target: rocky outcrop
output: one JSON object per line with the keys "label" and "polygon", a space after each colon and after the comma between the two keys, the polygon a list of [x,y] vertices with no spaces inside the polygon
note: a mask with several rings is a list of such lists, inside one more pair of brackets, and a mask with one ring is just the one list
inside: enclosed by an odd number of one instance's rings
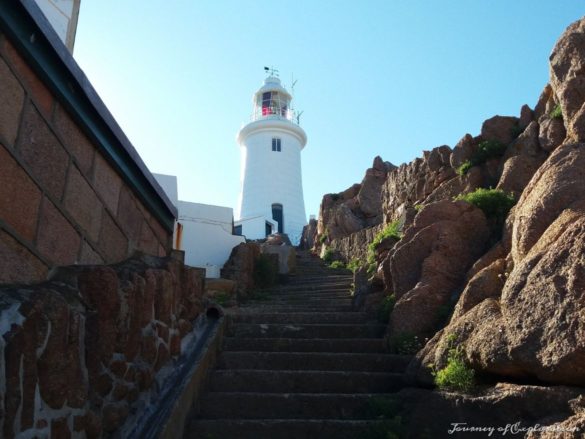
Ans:
{"label": "rocky outcrop", "polygon": [[[436,148],[388,173],[381,190],[382,221],[378,230],[398,219],[403,237],[375,253],[386,294],[394,294],[397,301],[390,316],[389,337],[405,333],[429,340],[409,366],[409,376],[426,385],[433,385],[428,363],[439,369],[447,365],[448,351],[458,345],[467,364],[474,368],[480,378],[529,381],[557,385],[584,385],[585,377],[585,185],[585,18],[568,28],[556,45],[550,59],[550,84],[545,87],[533,111],[524,105],[518,117],[496,116],[484,122],[479,136],[466,134],[452,150],[446,146]],[[354,212],[361,185],[337,195],[346,208],[336,211],[356,216],[345,221],[347,237],[327,239],[326,244],[341,254],[355,254],[362,258],[373,238],[365,221]],[[470,204],[452,201],[454,197],[477,189],[494,187],[512,195],[517,204],[509,213],[501,229],[503,217],[496,223]],[[550,425],[582,426],[584,410],[577,404],[563,419],[542,420]],[[360,291],[368,292],[372,282],[362,273]],[[552,437],[534,433],[533,437]]]}
{"label": "rocky outcrop", "polygon": [[262,254],[267,254],[276,255],[278,262],[278,274],[287,276],[296,274],[297,265],[296,262],[296,251],[294,247],[283,243],[279,245],[272,245],[267,242],[267,243],[261,245],[260,250]]}
{"label": "rocky outcrop", "polygon": [[536,171],[544,162],[548,155],[540,146],[539,135],[539,124],[533,120],[526,128],[518,138],[509,145],[501,161],[501,167],[499,180],[496,188],[519,197],[522,192]]}
{"label": "rocky outcrop", "polygon": [[254,273],[255,263],[260,254],[260,248],[258,244],[250,242],[242,243],[232,249],[229,259],[221,270],[221,277],[235,281],[237,286],[237,292],[240,299],[245,297],[255,288]]}
{"label": "rocky outcrop", "polygon": [[482,211],[465,202],[442,201],[428,205],[416,216],[413,226],[406,230],[403,238],[398,242],[385,260],[391,272],[392,290],[397,300],[390,320],[390,331],[395,334],[402,334],[406,333],[423,338],[432,334],[437,327],[441,307],[448,306],[452,292],[463,282],[467,271],[483,251],[489,235],[489,231],[486,219]]}
{"label": "rocky outcrop", "polygon": [[[500,259],[475,275],[460,298],[451,322],[426,351],[419,353],[419,363],[423,368],[426,363],[444,364],[448,347],[447,338],[455,334],[458,344],[464,348],[469,363],[478,370],[507,377],[530,378],[557,384],[582,384],[585,379],[585,336],[583,295],[585,290],[583,251],[585,247],[585,189],[582,184],[585,174],[585,144],[565,144],[558,148],[538,171],[524,191],[515,209],[512,227],[511,250],[508,267],[511,271],[504,270],[504,262]],[[484,282],[491,277],[492,282]]]}
{"label": "rocky outcrop", "polygon": [[317,232],[317,227],[318,223],[316,219],[311,218],[308,224],[303,227],[301,239],[300,246],[299,246],[301,250],[309,250],[313,248],[316,244]]}
{"label": "rocky outcrop", "polygon": [[515,117],[503,116],[497,115],[487,120],[482,124],[481,133],[481,138],[484,140],[492,140],[500,142],[505,145],[507,145],[511,143],[517,135],[515,131],[518,127],[519,123],[519,119]]}
{"label": "rocky outcrop", "polygon": [[585,91],[585,20],[582,19],[568,27],[555,46],[550,57],[550,82],[554,95],[559,103],[567,132],[568,140],[575,142],[585,142],[585,103],[583,98]]}
{"label": "rocky outcrop", "polygon": [[418,158],[408,164],[404,164],[389,174],[388,178],[382,189],[382,203],[384,214],[384,222],[389,223],[396,219],[396,214],[402,206],[412,206],[423,203],[427,197],[443,184],[456,177],[455,171],[451,166],[451,149],[447,146],[442,146],[429,151],[424,151],[424,158]]}
{"label": "rocky outcrop", "polygon": [[158,371],[181,354],[181,339],[192,331],[194,321],[206,307],[203,295],[204,270],[188,267],[176,259],[141,256],[116,265],[106,266],[77,266],[61,268],[49,282],[35,286],[3,288],[0,292],[0,366],[2,429],[1,437],[12,438],[20,434],[27,437],[34,435],[57,437],[69,437],[73,434],[95,437],[106,436],[121,426],[140,399],[151,387]]}
{"label": "rocky outcrop", "polygon": [[371,168],[367,170],[361,184],[357,184],[338,194],[328,194],[324,196],[321,204],[317,229],[318,233],[314,241],[328,243],[336,239],[342,238],[364,229],[380,224],[382,220],[381,188],[386,179],[388,174],[395,166],[388,162],[384,162],[380,157],[376,157]]}
{"label": "rocky outcrop", "polygon": [[368,250],[368,244],[372,242],[377,233],[381,230],[381,226],[375,226],[373,227],[360,230],[348,236],[332,240],[330,242],[328,247],[338,254],[343,261],[348,262],[353,259],[357,259],[361,261],[366,261]]}

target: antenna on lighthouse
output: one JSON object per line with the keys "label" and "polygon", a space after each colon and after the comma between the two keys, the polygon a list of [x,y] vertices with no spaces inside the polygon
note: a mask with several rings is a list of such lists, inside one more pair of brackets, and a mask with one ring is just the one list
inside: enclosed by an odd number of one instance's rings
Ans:
{"label": "antenna on lighthouse", "polygon": [[291,93],[294,97],[294,88],[298,80],[295,80],[293,75],[291,73]]}
{"label": "antenna on lighthouse", "polygon": [[297,124],[301,125],[300,124],[300,118],[301,116],[304,112],[304,110],[297,113]]}

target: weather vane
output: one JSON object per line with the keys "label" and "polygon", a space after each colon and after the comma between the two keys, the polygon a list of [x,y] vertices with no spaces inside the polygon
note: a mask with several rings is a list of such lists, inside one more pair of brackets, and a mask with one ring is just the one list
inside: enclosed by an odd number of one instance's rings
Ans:
{"label": "weather vane", "polygon": [[267,67],[265,66],[264,68],[265,72],[271,76],[275,77],[279,77],[279,75],[278,70],[273,67]]}

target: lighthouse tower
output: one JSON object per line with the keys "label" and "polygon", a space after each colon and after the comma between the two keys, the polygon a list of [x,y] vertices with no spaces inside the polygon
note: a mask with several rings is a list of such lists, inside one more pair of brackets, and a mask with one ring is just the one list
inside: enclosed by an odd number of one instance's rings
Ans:
{"label": "lighthouse tower", "polygon": [[298,244],[306,221],[301,174],[301,150],[306,146],[307,135],[299,125],[299,119],[291,106],[292,96],[282,85],[273,69],[262,86],[253,96],[253,111],[251,121],[241,128],[237,136],[237,141],[241,148],[241,188],[237,218],[235,223],[236,231],[250,239],[261,239],[272,233],[286,233],[294,245]]}

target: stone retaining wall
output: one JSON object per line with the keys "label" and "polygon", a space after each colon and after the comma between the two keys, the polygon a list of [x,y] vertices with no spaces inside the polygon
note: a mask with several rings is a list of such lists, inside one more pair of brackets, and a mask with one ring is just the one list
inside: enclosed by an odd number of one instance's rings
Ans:
{"label": "stone retaining wall", "polygon": [[122,425],[127,417],[148,402],[143,395],[150,395],[157,373],[181,354],[181,339],[193,331],[193,323],[204,309],[204,270],[187,266],[175,259],[145,256],[109,266],[73,266],[60,268],[50,282],[26,287],[7,287],[0,290],[0,436],[10,439],[21,433],[26,437],[85,437],[90,438],[107,437]]}

